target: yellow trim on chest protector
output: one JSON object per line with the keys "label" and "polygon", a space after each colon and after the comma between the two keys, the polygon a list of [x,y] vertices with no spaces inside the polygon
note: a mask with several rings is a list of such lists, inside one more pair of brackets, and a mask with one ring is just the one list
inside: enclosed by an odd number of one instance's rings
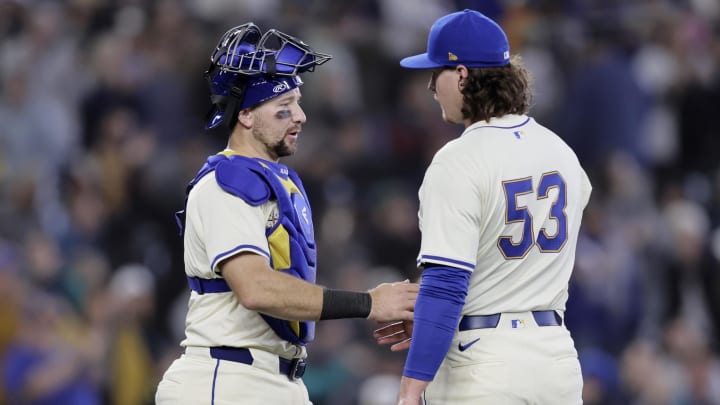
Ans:
{"label": "yellow trim on chest protector", "polygon": [[[302,194],[298,187],[295,184],[290,178],[284,178],[281,176],[273,172],[273,173],[278,179],[285,188],[289,195],[294,193],[298,194]],[[272,171],[265,163],[261,162],[259,162],[262,166]]]}
{"label": "yellow trim on chest protector", "polygon": [[[291,264],[290,251],[289,235],[285,227],[281,224],[267,237],[269,245],[273,268],[276,270],[280,270],[289,268]],[[300,323],[297,321],[287,321],[292,330],[299,336],[300,334]]]}
{"label": "yellow trim on chest protector", "polygon": [[243,156],[247,157],[247,156],[240,153],[232,150],[227,149],[217,153],[225,156],[228,157],[229,157],[233,155]]}
{"label": "yellow trim on chest protector", "polygon": [[291,179],[284,179],[281,177],[276,175],[285,188],[288,192],[290,194],[296,193],[297,194],[302,194],[298,187],[295,184]]}
{"label": "yellow trim on chest protector", "polygon": [[289,268],[291,264],[290,253],[289,235],[284,226],[281,224],[267,237],[268,241],[274,269],[279,270]]}

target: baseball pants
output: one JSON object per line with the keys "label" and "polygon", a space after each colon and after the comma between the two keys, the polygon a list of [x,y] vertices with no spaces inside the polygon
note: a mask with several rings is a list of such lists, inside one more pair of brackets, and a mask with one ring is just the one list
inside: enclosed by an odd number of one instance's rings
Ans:
{"label": "baseball pants", "polygon": [[207,348],[187,348],[185,353],[169,367],[158,386],[156,400],[156,405],[229,405],[233,404],[254,405],[280,404],[295,405],[312,405],[306,388],[301,379],[290,381],[287,376],[277,371],[277,355],[253,349],[255,362],[251,365],[230,361],[211,358]]}
{"label": "baseball pants", "polygon": [[480,405],[484,404],[493,405],[581,405],[583,381],[579,361],[573,340],[565,326],[538,326],[530,312],[522,313],[502,314],[497,327],[456,332],[452,345],[435,378],[426,389],[424,397],[426,405]]}

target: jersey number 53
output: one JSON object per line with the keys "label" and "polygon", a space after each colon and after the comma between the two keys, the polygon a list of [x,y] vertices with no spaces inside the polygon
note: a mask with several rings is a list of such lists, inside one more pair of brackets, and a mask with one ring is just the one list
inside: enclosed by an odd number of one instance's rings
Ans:
{"label": "jersey number 53", "polygon": [[566,192],[565,182],[559,172],[555,171],[542,174],[538,187],[536,195],[537,200],[548,199],[551,188],[558,188],[557,200],[552,203],[547,221],[557,221],[557,230],[554,235],[549,235],[543,225],[536,237],[533,232],[533,218],[527,206],[518,204],[518,196],[534,193],[532,177],[503,181],[506,203],[506,224],[522,222],[523,226],[522,239],[518,242],[514,242],[511,236],[499,236],[497,246],[506,259],[519,259],[524,257],[535,244],[542,253],[559,252],[563,247],[567,239]]}

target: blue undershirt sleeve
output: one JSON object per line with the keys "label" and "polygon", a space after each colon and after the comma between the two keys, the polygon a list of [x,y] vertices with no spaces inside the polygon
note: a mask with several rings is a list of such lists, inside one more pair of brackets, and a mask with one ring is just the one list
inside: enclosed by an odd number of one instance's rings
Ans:
{"label": "blue undershirt sleeve", "polygon": [[466,298],[471,272],[453,267],[433,266],[424,268],[419,292],[414,311],[414,323],[412,341],[404,369],[403,375],[409,377],[425,381],[431,381],[434,377],[448,351],[459,321],[460,314]]}

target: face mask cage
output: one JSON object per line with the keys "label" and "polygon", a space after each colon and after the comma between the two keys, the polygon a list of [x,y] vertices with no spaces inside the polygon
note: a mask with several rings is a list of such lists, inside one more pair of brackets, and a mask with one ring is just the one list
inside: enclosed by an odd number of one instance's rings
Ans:
{"label": "face mask cage", "polygon": [[222,38],[211,58],[211,62],[224,72],[247,75],[264,74],[268,75],[293,76],[306,72],[312,72],[316,66],[324,63],[331,59],[330,55],[314,51],[311,47],[299,39],[274,29],[269,30],[260,37],[260,29],[251,22],[229,30]]}
{"label": "face mask cage", "polygon": [[250,22],[228,30],[220,39],[211,56],[211,63],[204,75],[210,88],[212,106],[206,118],[206,129],[215,128],[225,121],[231,130],[239,104],[243,98],[248,79],[258,75],[294,77],[302,73],[314,71],[315,66],[325,63],[333,57],[329,55],[315,51],[299,39],[274,29],[268,30],[264,35],[255,24]]}

